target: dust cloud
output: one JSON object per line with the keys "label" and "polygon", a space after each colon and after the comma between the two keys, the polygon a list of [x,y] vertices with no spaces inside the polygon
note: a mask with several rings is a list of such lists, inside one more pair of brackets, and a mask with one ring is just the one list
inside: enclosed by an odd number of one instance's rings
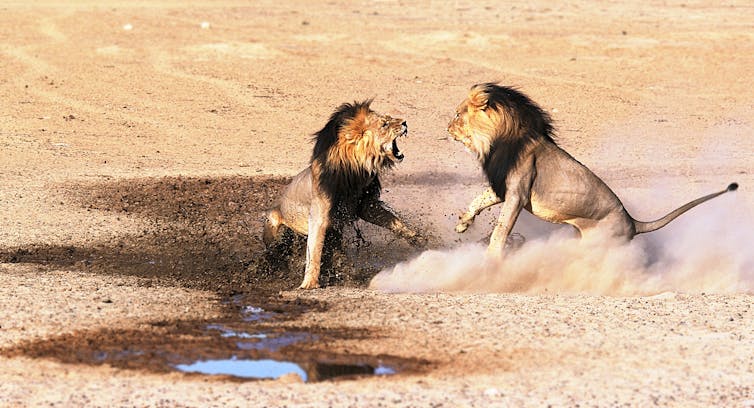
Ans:
{"label": "dust cloud", "polygon": [[607,239],[580,240],[562,229],[544,237],[530,240],[520,248],[507,254],[503,260],[495,262],[484,258],[485,245],[479,243],[462,245],[451,249],[426,251],[415,258],[379,272],[369,284],[372,289],[389,292],[454,292],[581,293],[616,296],[651,295],[667,292],[732,294],[754,292],[754,223],[744,202],[734,193],[723,196],[690,211],[659,231],[640,235],[628,243]]}

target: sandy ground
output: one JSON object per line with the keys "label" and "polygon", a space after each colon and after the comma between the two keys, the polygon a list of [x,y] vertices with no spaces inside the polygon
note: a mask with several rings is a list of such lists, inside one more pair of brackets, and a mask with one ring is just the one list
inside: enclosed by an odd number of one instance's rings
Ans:
{"label": "sandy ground", "polygon": [[[0,406],[650,406],[754,406],[754,259],[752,255],[754,192],[754,27],[750,2],[645,2],[641,5],[578,0],[561,3],[534,0],[523,2],[419,2],[405,5],[387,1],[216,2],[0,2]],[[501,270],[474,279],[432,270],[418,262],[400,264],[388,292],[366,288],[376,271],[416,257],[403,243],[365,225],[369,246],[355,250],[363,275],[340,286],[304,292],[292,289],[301,276],[257,276],[249,266],[261,254],[260,215],[290,177],[306,165],[312,148],[310,138],[339,103],[375,97],[373,108],[407,119],[411,136],[401,144],[407,159],[383,180],[385,202],[433,236],[436,263],[452,258],[469,263],[496,212],[486,213],[466,235],[451,232],[459,212],[485,184],[473,157],[446,139],[445,126],[471,84],[495,80],[517,86],[541,104],[556,120],[560,144],[609,183],[638,219],[656,218],[683,202],[738,181],[741,190],[696,209],[625,253],[629,260],[552,264],[544,271],[572,270],[570,279],[532,279],[524,284],[500,284]],[[218,322],[245,330],[306,334],[309,339],[275,350],[273,357],[297,359],[305,368],[322,361],[388,362],[398,374],[301,383],[288,376],[276,381],[250,381],[180,373],[171,365],[229,355],[231,347],[209,328]],[[561,259],[564,246],[546,237],[563,232],[523,216],[517,230],[534,239],[527,259]],[[605,273],[629,286],[583,284]],[[238,320],[251,306],[272,312],[266,318]],[[522,261],[516,272],[529,277],[531,264]],[[675,240],[692,244],[652,249]],[[654,275],[662,285],[645,285]]]}

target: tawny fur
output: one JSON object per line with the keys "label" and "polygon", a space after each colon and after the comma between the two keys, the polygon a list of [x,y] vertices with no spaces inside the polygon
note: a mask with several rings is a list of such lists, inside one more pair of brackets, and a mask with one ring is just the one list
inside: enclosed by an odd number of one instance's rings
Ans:
{"label": "tawny fur", "polygon": [[476,155],[491,186],[473,200],[467,211],[461,215],[456,231],[462,234],[482,210],[502,202],[502,210],[491,236],[487,252],[489,256],[502,257],[506,242],[521,210],[525,209],[540,218],[553,223],[565,223],[574,226],[581,235],[599,233],[631,240],[636,234],[657,230],[696,205],[739,187],[733,182],[724,190],[693,200],[654,222],[641,222],[632,218],[616,195],[600,178],[558,146],[553,138],[554,130],[549,115],[525,95],[515,89],[492,83],[473,85],[467,98],[458,106],[455,117],[447,127],[451,136]]}

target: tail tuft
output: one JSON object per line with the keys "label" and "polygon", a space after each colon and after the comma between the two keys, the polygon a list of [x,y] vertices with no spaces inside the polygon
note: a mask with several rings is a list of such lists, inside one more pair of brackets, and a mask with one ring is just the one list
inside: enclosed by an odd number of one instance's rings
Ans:
{"label": "tail tuft", "polygon": [[738,183],[734,182],[728,185],[730,186],[727,187],[727,191],[735,191],[739,188]]}

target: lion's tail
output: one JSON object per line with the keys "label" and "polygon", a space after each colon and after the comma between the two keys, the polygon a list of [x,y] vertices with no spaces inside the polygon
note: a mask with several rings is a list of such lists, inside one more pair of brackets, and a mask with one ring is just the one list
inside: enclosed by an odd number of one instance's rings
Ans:
{"label": "lion's tail", "polygon": [[636,234],[644,233],[654,231],[663,227],[682,214],[700,204],[728,192],[737,190],[738,184],[734,182],[728,185],[728,187],[724,190],[701,197],[690,202],[682,206],[663,217],[657,220],[649,222],[645,222],[634,220],[634,223]]}

